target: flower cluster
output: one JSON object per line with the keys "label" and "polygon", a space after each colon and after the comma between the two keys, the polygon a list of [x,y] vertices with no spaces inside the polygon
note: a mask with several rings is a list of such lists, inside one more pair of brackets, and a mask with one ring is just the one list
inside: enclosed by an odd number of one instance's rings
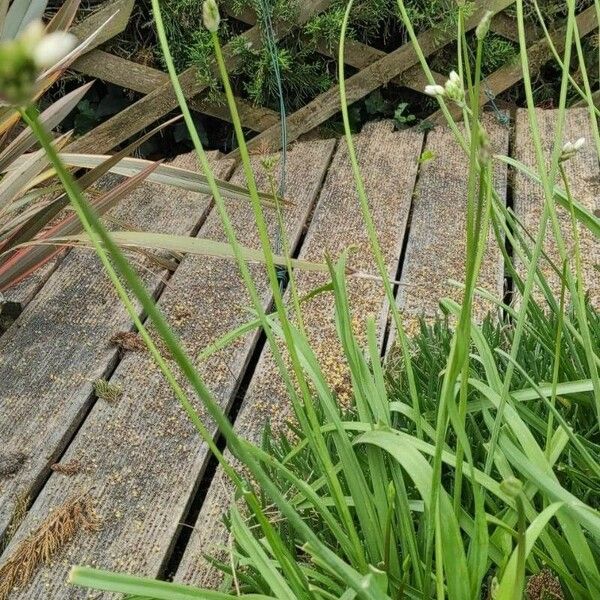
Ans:
{"label": "flower cluster", "polygon": [[213,32],[217,32],[219,27],[220,21],[220,16],[218,6],[215,0],[205,0],[203,4],[203,21],[204,25],[208,31]]}
{"label": "flower cluster", "polygon": [[68,54],[77,44],[77,39],[71,34],[59,31],[46,34],[44,26],[39,20],[29,24],[18,37],[0,43],[0,103],[16,106],[27,104],[31,100],[35,93],[36,84],[39,78],[44,75],[44,71],[52,67]]}
{"label": "flower cluster", "polygon": [[438,85],[427,85],[424,90],[427,95],[434,97],[444,97],[460,105],[464,104],[465,94],[461,78],[455,71],[451,71],[449,77],[444,86]]}
{"label": "flower cluster", "polygon": [[573,142],[566,142],[563,147],[561,152],[560,161],[563,162],[570,159],[578,153],[585,144],[586,139],[582,137]]}

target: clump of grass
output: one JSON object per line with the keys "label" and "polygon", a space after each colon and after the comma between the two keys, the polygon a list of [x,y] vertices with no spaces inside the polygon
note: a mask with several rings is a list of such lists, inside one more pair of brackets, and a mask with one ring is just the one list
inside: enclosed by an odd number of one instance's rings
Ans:
{"label": "clump of grass", "polygon": [[110,382],[105,379],[97,379],[94,383],[94,390],[97,397],[111,404],[115,403],[119,400],[123,393],[122,386]]}
{"label": "clump of grass", "polygon": [[89,497],[85,496],[77,496],[67,501],[51,513],[45,521],[16,547],[8,559],[0,568],[0,600],[6,600],[14,587],[24,587],[29,582],[39,566],[50,561],[57,552],[72,540],[79,531],[93,532],[98,530],[100,523]]}

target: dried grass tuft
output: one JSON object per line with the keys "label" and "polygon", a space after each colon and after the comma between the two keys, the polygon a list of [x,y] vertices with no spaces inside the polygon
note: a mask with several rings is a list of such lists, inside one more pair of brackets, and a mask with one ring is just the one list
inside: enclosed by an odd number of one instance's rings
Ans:
{"label": "dried grass tuft", "polygon": [[115,334],[110,338],[110,342],[115,345],[118,346],[121,351],[144,351],[146,347],[144,342],[139,334],[135,332],[122,331]]}
{"label": "dried grass tuft", "polygon": [[36,570],[41,564],[48,563],[55,554],[62,548],[81,530],[91,532],[99,530],[99,521],[90,498],[80,495],[69,500],[64,504],[53,511],[49,516],[39,527],[20,543],[9,559],[0,568],[0,600],[6,600],[12,589],[16,587],[22,587],[30,581]]}
{"label": "dried grass tuft", "polygon": [[56,463],[51,465],[50,469],[54,472],[65,475],[70,476],[80,473],[84,469],[82,464],[78,459],[74,459],[64,463]]}
{"label": "dried grass tuft", "polygon": [[123,391],[121,386],[111,383],[104,379],[99,379],[94,382],[94,390],[97,397],[109,403],[116,403],[122,395]]}

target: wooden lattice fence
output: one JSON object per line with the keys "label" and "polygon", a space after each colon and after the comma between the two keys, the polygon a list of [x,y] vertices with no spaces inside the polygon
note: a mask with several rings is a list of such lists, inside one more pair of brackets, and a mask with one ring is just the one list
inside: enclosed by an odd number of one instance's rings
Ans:
{"label": "wooden lattice fence", "polygon": [[[135,135],[177,107],[177,101],[166,73],[95,48],[77,61],[73,67],[79,72],[144,94],[142,98],[74,142],[70,150],[105,152]],[[346,80],[346,92],[350,103],[360,100],[378,88],[391,83],[422,92],[426,82],[411,43],[406,43],[391,52],[385,52],[360,42],[348,40],[346,44],[345,63],[359,70]],[[292,141],[319,126],[339,111],[339,87],[335,85],[287,117],[287,140]],[[237,98],[243,127],[258,133],[250,142],[251,147],[278,149],[281,137],[279,116],[274,110]],[[197,68],[192,66],[179,75],[180,82],[193,110],[229,121],[226,103],[213,95],[211,101],[202,95],[208,86],[200,77]],[[514,42],[517,38],[517,23],[506,11],[515,0],[477,0],[472,14],[466,22],[467,31],[475,28],[487,9],[495,13],[490,26],[494,32]],[[485,104],[521,81],[522,77],[520,62],[515,60],[502,66],[488,76],[482,86],[481,105]],[[531,75],[535,73],[553,57],[552,50],[543,34],[532,27],[528,30],[528,53]],[[306,0],[301,7],[295,23],[274,22],[276,40],[285,37],[296,27],[303,25],[314,15],[327,9],[332,0]],[[441,30],[431,29],[418,35],[425,56],[430,57],[454,40],[453,33]],[[234,16],[251,27],[241,35],[256,48],[262,47],[262,36],[254,14],[250,10]],[[577,15],[578,34],[583,37],[598,29],[596,9],[592,6]],[[235,71],[240,59],[231,43],[224,47],[225,62],[230,70]],[[564,50],[564,31],[559,28],[550,33],[557,52]],[[131,0],[118,0],[104,9],[117,6],[124,10],[130,9]],[[331,50],[324,43],[316,48],[322,55],[331,56]],[[427,119],[433,123],[440,123],[442,116],[438,110]],[[434,77],[443,83],[445,76],[434,72]]]}

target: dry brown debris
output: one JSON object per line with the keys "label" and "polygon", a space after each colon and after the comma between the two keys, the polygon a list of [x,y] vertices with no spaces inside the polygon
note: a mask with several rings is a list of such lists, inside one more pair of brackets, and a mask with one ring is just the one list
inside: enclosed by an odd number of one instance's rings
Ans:
{"label": "dry brown debris", "polygon": [[143,351],[147,348],[139,333],[128,331],[123,331],[115,334],[109,339],[111,343],[118,346],[121,351]]}
{"label": "dry brown debris", "polygon": [[26,585],[31,579],[39,565],[46,563],[81,530],[91,532],[99,530],[99,521],[90,498],[80,495],[69,500],[64,504],[53,511],[43,523],[19,544],[8,560],[0,568],[0,600],[6,600],[12,589]]}
{"label": "dry brown debris", "polygon": [[25,453],[18,451],[11,451],[0,454],[0,478],[9,477],[15,474],[28,457]]}
{"label": "dry brown debris", "polygon": [[559,579],[551,570],[545,568],[529,578],[526,588],[526,596],[528,600],[564,600],[564,596]]}
{"label": "dry brown debris", "polygon": [[57,473],[65,475],[70,476],[80,473],[82,471],[83,467],[80,461],[76,459],[73,459],[69,461],[64,463],[55,463],[50,466],[51,470]]}

